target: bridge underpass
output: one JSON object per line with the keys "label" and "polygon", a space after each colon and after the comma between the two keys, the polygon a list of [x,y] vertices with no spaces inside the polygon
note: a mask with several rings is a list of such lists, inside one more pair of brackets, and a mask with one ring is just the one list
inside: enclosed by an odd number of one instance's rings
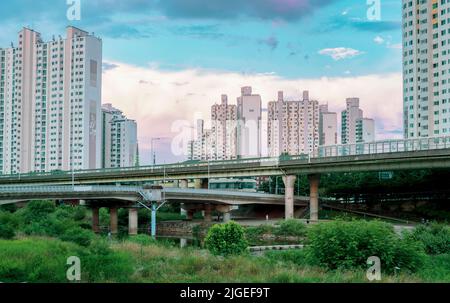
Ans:
{"label": "bridge underpass", "polygon": [[[138,221],[137,217],[139,208],[144,204],[148,204],[155,200],[153,196],[153,190],[148,187],[128,186],[97,186],[0,186],[0,205],[27,202],[31,200],[85,201],[87,206],[92,209],[92,227],[95,232],[99,232],[99,209],[104,207],[109,209],[110,217],[110,227],[111,233],[116,234],[118,230],[118,209],[125,208],[129,210],[129,235],[137,234]],[[222,213],[225,221],[230,219],[230,213],[232,206],[243,205],[285,205],[285,197],[281,195],[274,195],[257,193],[222,191],[218,190],[198,189],[163,188],[161,199],[165,202],[180,203],[185,210],[188,220],[192,220],[195,211],[204,211],[205,222],[212,221],[211,212],[216,211]],[[307,206],[309,197],[294,197],[293,202],[295,206]]]}

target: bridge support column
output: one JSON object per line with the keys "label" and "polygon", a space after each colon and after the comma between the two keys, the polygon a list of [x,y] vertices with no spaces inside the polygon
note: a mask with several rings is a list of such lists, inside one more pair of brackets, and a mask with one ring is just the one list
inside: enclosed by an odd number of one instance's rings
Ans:
{"label": "bridge support column", "polygon": [[192,221],[193,219],[194,214],[194,210],[187,210],[186,217],[186,219]]}
{"label": "bridge support column", "polygon": [[310,185],[310,220],[313,221],[318,221],[319,201],[319,192],[318,194],[320,179],[320,175],[318,174],[311,174],[313,175],[308,175],[308,177]]}
{"label": "bridge support column", "polygon": [[205,207],[204,214],[204,218],[205,222],[212,222],[212,208],[211,204],[206,204]]}
{"label": "bridge support column", "polygon": [[225,212],[227,213],[223,213],[223,222],[226,223],[231,221],[231,213],[229,212]]}
{"label": "bridge support column", "polygon": [[179,180],[179,187],[183,189],[187,189],[188,187],[188,180],[186,179],[181,179],[183,180]]}
{"label": "bridge support column", "polygon": [[195,189],[208,189],[208,179],[195,179]]}
{"label": "bridge support column", "polygon": [[93,209],[92,207],[92,228],[93,232],[98,233],[100,232],[99,221],[99,209],[98,207],[94,207]]}
{"label": "bridge support column", "polygon": [[187,218],[187,212],[185,208],[185,204],[184,203],[180,203],[180,215],[183,215],[181,216],[185,215]]}
{"label": "bridge support column", "polygon": [[297,177],[294,175],[286,175],[288,176],[283,176],[283,181],[285,185],[285,220],[294,218],[294,188],[295,182]]}
{"label": "bridge support column", "polygon": [[128,229],[129,235],[137,235],[138,233],[138,209],[136,208],[130,208],[129,211],[129,231]]}
{"label": "bridge support column", "polygon": [[110,228],[111,234],[117,234],[118,232],[118,208],[116,207],[111,207],[110,210]]}

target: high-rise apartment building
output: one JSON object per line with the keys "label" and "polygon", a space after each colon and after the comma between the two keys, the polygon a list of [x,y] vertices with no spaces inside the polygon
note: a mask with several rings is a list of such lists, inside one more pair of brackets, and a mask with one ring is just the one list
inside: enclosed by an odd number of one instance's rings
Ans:
{"label": "high-rise apartment building", "polygon": [[25,27],[18,33],[18,45],[0,49],[0,172],[5,174],[23,172],[79,169],[99,168],[101,164],[101,122],[102,40],[74,27],[67,27],[67,38],[55,38],[48,42],[43,41],[40,33]]}
{"label": "high-rise apartment building", "polygon": [[375,141],[375,124],[374,120],[365,118],[363,116],[363,110],[360,109],[359,98],[347,98],[346,103],[346,109],[342,111],[341,118],[341,144],[350,144]]}
{"label": "high-rise apartment building", "polygon": [[270,156],[275,157],[284,154],[297,155],[311,152],[319,147],[319,106],[318,101],[310,100],[308,91],[303,91],[303,100],[297,101],[288,101],[284,100],[283,92],[279,92],[277,101],[268,102],[268,151]]}
{"label": "high-rise apartment building", "polygon": [[324,146],[333,145],[337,145],[337,113],[328,111],[328,105],[320,105],[319,108],[319,145]]}
{"label": "high-rise apartment building", "polygon": [[430,136],[446,135],[450,133],[450,2],[445,0],[402,0],[403,26],[403,78],[404,134],[405,138],[425,137]]}
{"label": "high-rise apartment building", "polygon": [[196,134],[194,140],[189,141],[188,146],[188,160],[212,160],[213,151],[215,150],[213,147],[213,134],[211,129],[205,129],[204,124],[204,120],[199,119],[196,123],[197,123],[196,128]]}
{"label": "high-rise apartment building", "polygon": [[222,95],[221,100],[221,104],[216,104],[211,107],[211,119],[212,123],[211,136],[212,143],[211,148],[211,159],[216,160],[224,160],[235,159],[237,154],[237,135],[236,131],[237,121],[237,109],[236,105],[229,105],[227,95]]}
{"label": "high-rise apartment building", "polygon": [[375,141],[375,122],[373,119],[365,118],[361,118],[363,119],[358,119],[356,122],[356,142],[359,143],[367,142],[371,142]]}
{"label": "high-rise apartment building", "polygon": [[127,167],[138,166],[138,150],[137,129],[137,125],[135,121],[127,118],[122,111],[118,110],[108,103],[102,106],[102,167],[106,168]]}
{"label": "high-rise apartment building", "polygon": [[237,157],[243,158],[254,157],[261,157],[261,145],[262,101],[261,96],[256,94],[252,94],[252,87],[243,87],[241,90],[241,96],[237,98]]}

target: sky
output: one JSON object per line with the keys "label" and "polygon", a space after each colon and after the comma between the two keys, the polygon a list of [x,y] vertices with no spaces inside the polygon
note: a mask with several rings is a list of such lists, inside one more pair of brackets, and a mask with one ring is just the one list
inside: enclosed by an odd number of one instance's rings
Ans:
{"label": "sky", "polygon": [[289,99],[299,99],[303,90],[309,90],[311,97],[329,105],[330,109],[339,113],[344,109],[346,97],[360,97],[365,116],[376,119],[377,139],[402,137],[402,117],[401,0],[142,0],[12,0],[0,2],[0,47],[8,47],[17,41],[17,33],[24,25],[40,32],[45,41],[64,34],[66,26],[72,25],[93,33],[103,39],[103,103],[111,103],[137,122],[141,161],[144,165],[150,162],[150,138],[161,137],[155,144],[157,163],[180,161],[186,157],[181,151],[185,149],[186,138],[180,134],[188,128],[190,135],[198,117],[208,120],[211,105],[220,102],[220,94],[228,94],[229,102],[235,104],[242,86],[252,86],[254,93],[261,94],[264,107],[277,96],[278,90],[283,90]]}

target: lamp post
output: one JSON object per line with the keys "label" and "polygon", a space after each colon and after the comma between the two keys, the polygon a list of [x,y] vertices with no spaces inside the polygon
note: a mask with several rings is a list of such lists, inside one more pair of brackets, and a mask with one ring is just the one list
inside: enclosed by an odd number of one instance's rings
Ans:
{"label": "lamp post", "polygon": [[154,137],[156,138],[151,138],[151,162],[152,168],[156,163],[156,156],[154,152],[154,141],[159,141],[163,139],[164,138],[158,137]]}

